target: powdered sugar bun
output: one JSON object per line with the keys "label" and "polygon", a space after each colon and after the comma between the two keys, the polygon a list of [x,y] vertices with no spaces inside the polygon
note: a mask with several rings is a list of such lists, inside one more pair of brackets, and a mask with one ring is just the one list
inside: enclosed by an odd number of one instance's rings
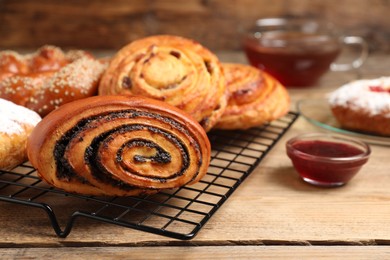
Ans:
{"label": "powdered sugar bun", "polygon": [[0,169],[7,169],[12,168],[27,160],[26,147],[27,138],[35,126],[42,118],[35,112],[24,107],[15,104],[9,101],[0,98],[0,144],[1,142],[0,151]]}
{"label": "powdered sugar bun", "polygon": [[390,136],[390,77],[379,77],[381,78],[357,80],[344,85],[330,94],[328,98],[333,113],[335,117],[343,127],[354,130],[369,132],[381,135]]}
{"label": "powdered sugar bun", "polygon": [[102,62],[96,59],[90,54],[81,50],[72,50],[64,53],[60,48],[53,46],[44,46],[37,51],[31,54],[22,55],[12,51],[6,51],[0,52],[0,97],[33,110],[44,116],[61,105],[71,101],[91,96],[97,94],[97,86],[101,75],[105,69],[107,62]]}

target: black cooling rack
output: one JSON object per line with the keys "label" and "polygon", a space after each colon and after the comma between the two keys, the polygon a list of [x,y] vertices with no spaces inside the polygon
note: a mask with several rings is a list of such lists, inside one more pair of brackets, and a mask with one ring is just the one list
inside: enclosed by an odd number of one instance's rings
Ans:
{"label": "black cooling rack", "polygon": [[174,238],[186,240],[193,238],[212,216],[260,162],[264,157],[296,120],[299,115],[290,111],[285,117],[258,128],[254,128],[244,131],[214,131],[208,134],[212,145],[212,154],[211,163],[207,174],[199,183],[161,192],[157,194],[140,197],[103,197],[83,196],[67,193],[49,186],[37,177],[35,169],[28,163],[23,164],[10,171],[0,171],[0,200],[4,201],[42,209],[47,213],[55,233],[60,237],[68,236],[76,219],[83,217]]}

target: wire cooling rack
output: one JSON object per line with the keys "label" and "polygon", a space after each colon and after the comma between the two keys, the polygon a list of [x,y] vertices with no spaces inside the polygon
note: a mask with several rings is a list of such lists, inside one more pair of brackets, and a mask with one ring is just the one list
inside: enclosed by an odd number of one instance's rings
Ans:
{"label": "wire cooling rack", "polygon": [[[50,187],[37,176],[36,171],[28,162],[17,167],[11,171],[0,171],[0,200],[41,209],[45,211],[57,236],[62,237],[69,236],[76,218],[83,217],[174,238],[186,240],[193,238],[205,224],[251,172],[297,119],[298,114],[291,112],[282,118],[259,128],[254,128],[244,131],[214,131],[208,134],[212,145],[212,157],[208,172],[204,178],[196,184],[175,189],[162,191],[157,194],[140,197],[104,197],[84,196],[72,194]],[[60,223],[64,223],[62,229]]]}

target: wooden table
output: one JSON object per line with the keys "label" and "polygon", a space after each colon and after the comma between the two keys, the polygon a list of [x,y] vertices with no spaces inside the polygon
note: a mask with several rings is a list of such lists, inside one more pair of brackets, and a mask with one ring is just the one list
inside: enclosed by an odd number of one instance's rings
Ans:
{"label": "wooden table", "polygon": [[[88,220],[77,220],[72,231],[68,237],[60,238],[55,235],[46,216],[41,210],[28,208],[24,206],[0,202],[0,255],[5,259],[55,258],[60,259],[89,258],[105,259],[138,258],[151,259],[155,258],[182,259],[239,259],[263,258],[294,259],[326,259],[330,258],[365,259],[382,259],[390,257],[390,196],[389,147],[372,145],[372,155],[369,162],[353,180],[345,186],[331,189],[314,187],[301,181],[285,153],[284,145],[287,139],[304,132],[322,131],[300,117],[291,128],[223,205],[192,240],[183,241],[109,224]],[[291,109],[295,111],[295,102],[302,98],[313,97],[321,97],[338,86],[357,77],[357,73],[341,73],[329,72],[316,87],[305,89],[289,89],[293,103]],[[382,55],[372,55],[359,73],[361,77],[371,78],[385,75],[389,76],[390,56]],[[247,62],[241,53],[218,53],[222,61]]]}

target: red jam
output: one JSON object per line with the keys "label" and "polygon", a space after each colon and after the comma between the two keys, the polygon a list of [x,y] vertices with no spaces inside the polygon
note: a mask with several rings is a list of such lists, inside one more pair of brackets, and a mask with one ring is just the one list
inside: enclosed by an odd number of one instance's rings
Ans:
{"label": "red jam", "polygon": [[371,86],[369,87],[370,91],[375,92],[385,92],[390,93],[390,88],[385,88],[382,86]]}
{"label": "red jam", "polygon": [[[354,146],[347,144],[328,141],[312,140],[308,140],[304,141],[297,141],[292,144],[292,149],[287,149],[288,155],[292,161],[296,169],[303,179],[309,180],[318,184],[327,185],[341,185],[347,182],[358,172],[361,167],[368,159],[368,157],[357,158],[353,160],[344,161],[342,160],[337,160],[337,158],[343,158],[357,156],[363,154],[364,151]],[[332,162],[331,158],[336,158]]]}

